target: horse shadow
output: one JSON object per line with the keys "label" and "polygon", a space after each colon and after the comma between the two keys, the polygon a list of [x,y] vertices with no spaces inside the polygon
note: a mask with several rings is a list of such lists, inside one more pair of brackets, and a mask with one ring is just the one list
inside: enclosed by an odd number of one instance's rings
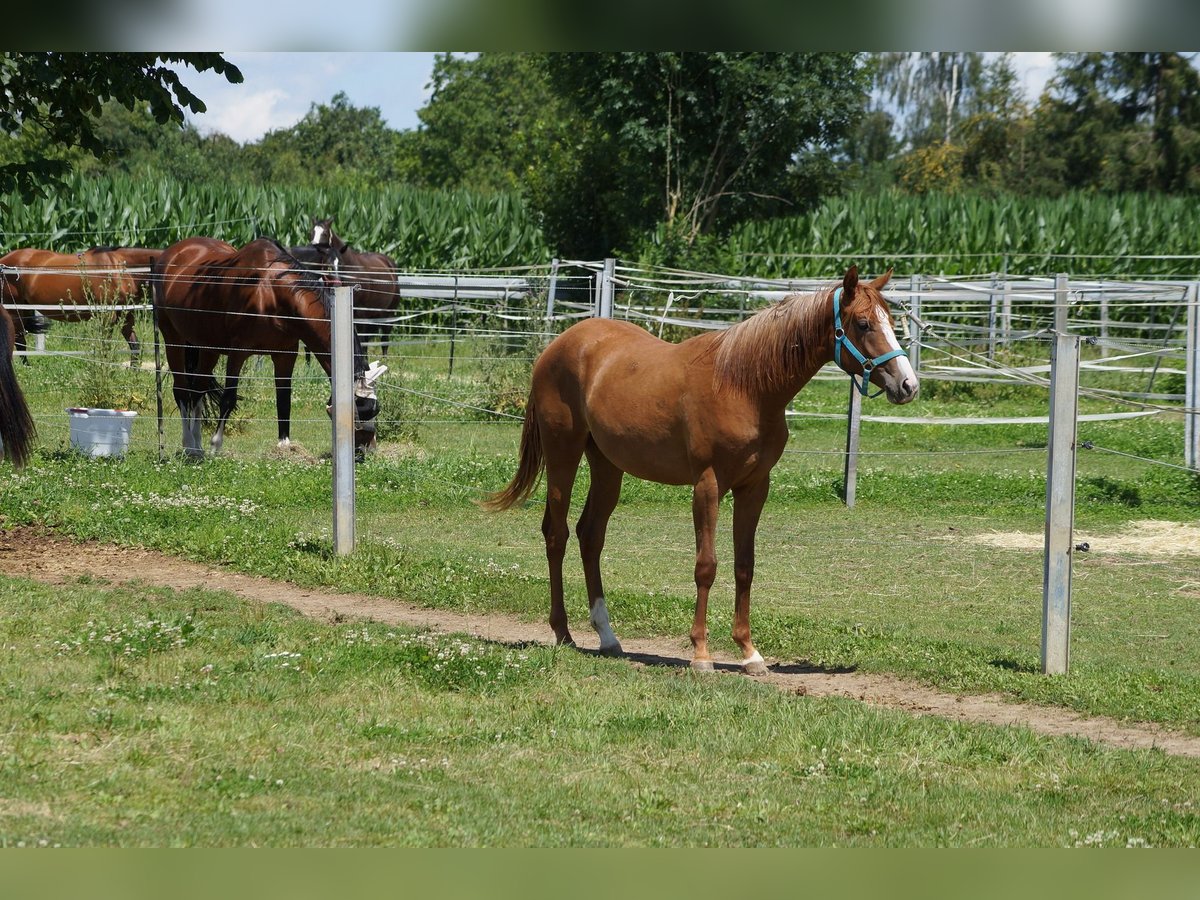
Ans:
{"label": "horse shadow", "polygon": [[[619,658],[600,653],[598,649],[574,647],[575,652],[598,658],[617,658],[647,666],[674,669],[691,669],[691,660],[685,657],[640,651],[623,651]],[[816,664],[805,660],[786,663],[779,663],[767,666],[769,673],[794,675],[807,674],[848,674],[858,671],[856,666],[828,666]],[[740,674],[743,670],[740,663],[714,660],[714,671]]]}

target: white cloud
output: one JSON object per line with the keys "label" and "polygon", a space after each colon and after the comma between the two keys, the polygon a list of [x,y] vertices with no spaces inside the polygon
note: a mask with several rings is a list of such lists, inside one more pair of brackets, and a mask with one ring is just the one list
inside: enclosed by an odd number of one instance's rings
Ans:
{"label": "white cloud", "polygon": [[290,105],[285,105],[289,98],[285,91],[277,89],[267,89],[255,92],[245,93],[238,91],[229,91],[207,102],[209,112],[192,117],[196,125],[204,133],[215,131],[224,133],[239,143],[256,140],[268,131],[292,126],[302,117],[308,106],[298,112]]}

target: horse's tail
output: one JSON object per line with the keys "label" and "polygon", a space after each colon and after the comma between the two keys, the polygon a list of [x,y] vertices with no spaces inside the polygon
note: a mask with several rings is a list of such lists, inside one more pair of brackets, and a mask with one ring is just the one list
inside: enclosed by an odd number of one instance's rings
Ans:
{"label": "horse's tail", "polygon": [[544,465],[544,461],[539,427],[532,393],[526,405],[520,445],[518,469],[506,489],[486,496],[480,503],[485,509],[496,511],[508,509],[525,501],[532,494]]}
{"label": "horse's tail", "polygon": [[17,468],[21,468],[27,461],[31,453],[36,431],[30,411],[16,379],[12,356],[10,352],[13,326],[7,314],[0,310],[0,441],[3,445],[3,451]]}

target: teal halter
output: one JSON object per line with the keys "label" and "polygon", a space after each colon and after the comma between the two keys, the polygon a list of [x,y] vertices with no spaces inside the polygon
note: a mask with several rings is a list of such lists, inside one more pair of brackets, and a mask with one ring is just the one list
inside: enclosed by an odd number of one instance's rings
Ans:
{"label": "teal halter", "polygon": [[[907,356],[906,351],[899,348],[869,360],[857,348],[847,337],[841,321],[840,298],[844,289],[840,287],[833,292],[833,314],[835,345],[835,363],[846,372],[841,362],[841,350],[843,345],[863,368],[861,383],[856,381],[854,373],[850,373],[852,381],[864,397],[868,396],[870,375],[874,368],[898,356]],[[881,390],[870,396],[877,397]]]}

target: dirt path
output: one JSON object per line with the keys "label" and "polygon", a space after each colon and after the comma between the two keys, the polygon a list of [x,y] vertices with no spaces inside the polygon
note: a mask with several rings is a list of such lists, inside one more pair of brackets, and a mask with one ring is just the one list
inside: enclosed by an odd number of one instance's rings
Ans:
{"label": "dirt path", "polygon": [[[236,573],[171,557],[156,551],[122,548],[95,543],[76,543],[36,529],[0,530],[0,572],[52,584],[69,584],[86,575],[112,583],[136,582],[179,589],[194,587],[228,591],[249,601],[283,603],[309,616],[328,619],[359,618],[465,634],[503,643],[550,642],[549,626],[525,622],[500,614],[470,615],[420,608],[397,600],[357,594],[334,593]],[[885,675],[828,671],[803,665],[775,664],[762,680],[782,690],[815,697],[842,696],[877,706],[965,721],[1023,726],[1041,734],[1078,737],[1121,749],[1156,748],[1173,755],[1200,757],[1200,738],[1175,733],[1151,724],[1122,724],[1110,719],[1088,717],[1060,708],[1012,702],[997,695],[954,695]],[[688,664],[687,640],[623,639],[623,645],[633,665],[684,666]],[[582,649],[594,649],[596,642],[589,628],[574,629]],[[718,671],[739,675],[737,665],[717,663]]]}

